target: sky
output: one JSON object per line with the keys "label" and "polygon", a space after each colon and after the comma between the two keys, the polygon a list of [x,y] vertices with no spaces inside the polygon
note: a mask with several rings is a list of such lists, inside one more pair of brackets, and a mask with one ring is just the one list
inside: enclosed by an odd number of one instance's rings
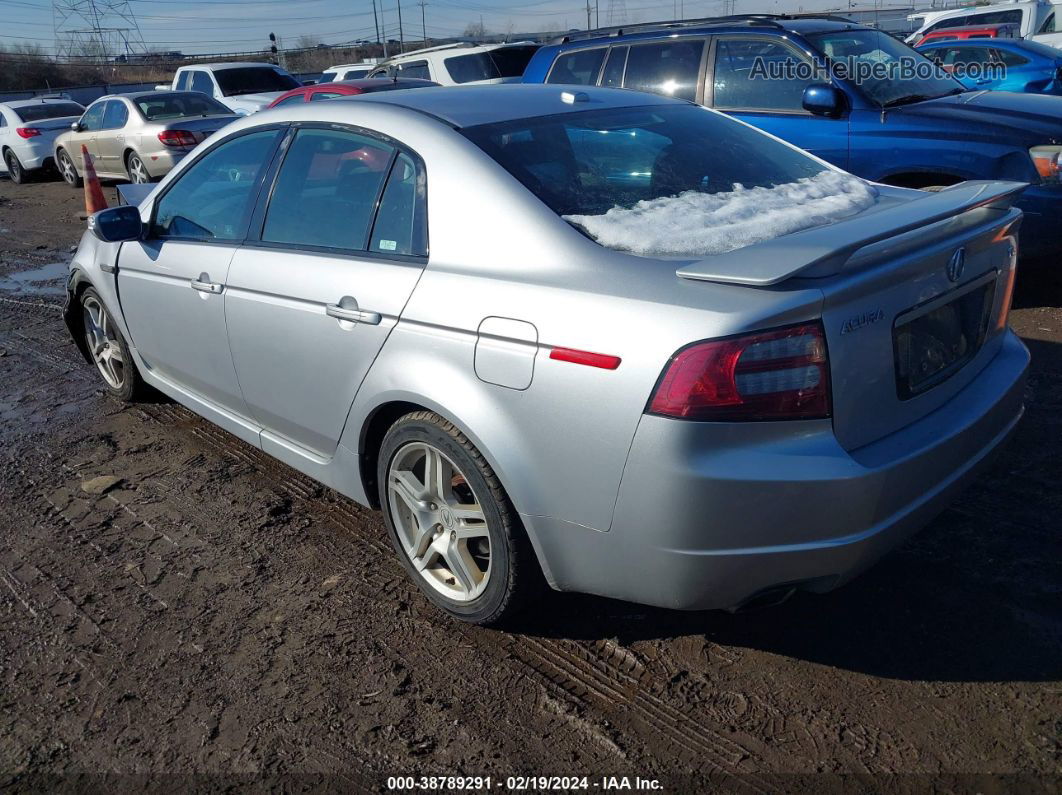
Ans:
{"label": "sky", "polygon": [[[373,0],[128,0],[149,51],[178,50],[187,53],[215,53],[257,50],[267,47],[269,32],[276,32],[285,47],[294,47],[300,36],[310,36],[324,44],[342,44],[360,39],[375,40]],[[426,0],[423,10],[427,37],[435,38],[460,35],[470,23],[482,23],[489,32],[514,33],[587,27],[586,0]],[[824,0],[590,0],[593,26],[616,24],[739,13],[769,12],[776,13],[873,8],[874,1]],[[53,50],[53,0],[0,0],[0,44],[38,43],[50,54]],[[399,2],[406,39],[422,37],[422,9],[419,0],[376,0],[377,12],[389,38],[399,39]],[[80,5],[87,9],[92,1],[103,15],[99,26],[124,27],[128,24],[106,12],[108,6],[125,5],[124,0],[58,0],[65,5]]]}

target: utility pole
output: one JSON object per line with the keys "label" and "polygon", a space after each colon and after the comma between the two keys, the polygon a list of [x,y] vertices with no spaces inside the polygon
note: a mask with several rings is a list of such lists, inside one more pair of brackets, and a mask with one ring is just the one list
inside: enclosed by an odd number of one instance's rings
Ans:
{"label": "utility pole", "polygon": [[427,3],[426,0],[420,0],[419,5],[421,9],[422,21],[422,38],[424,46],[427,47],[428,43],[426,32],[426,20],[425,11]]}
{"label": "utility pole", "polygon": [[384,14],[384,9],[383,0],[380,0],[380,12],[379,10],[381,35],[383,46],[383,56],[385,60],[389,57],[387,32],[386,27],[386,22]]}
{"label": "utility pole", "polygon": [[589,30],[592,28],[591,21],[591,8],[589,0],[587,0],[586,5],[586,29]]}
{"label": "utility pole", "polygon": [[377,10],[376,0],[372,0],[374,20],[374,24],[376,35],[376,43],[379,44],[380,42],[380,29],[378,17]]}
{"label": "utility pole", "polygon": [[400,49],[400,55],[404,50],[404,35],[401,10],[401,0],[396,0],[398,14]]}

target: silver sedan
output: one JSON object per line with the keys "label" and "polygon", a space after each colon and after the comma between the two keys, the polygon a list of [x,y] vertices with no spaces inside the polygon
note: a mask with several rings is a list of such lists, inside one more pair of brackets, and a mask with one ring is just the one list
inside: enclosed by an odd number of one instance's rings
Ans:
{"label": "silver sedan", "polygon": [[381,509],[398,556],[432,602],[463,621],[495,623],[526,602],[540,584],[673,608],[737,608],[774,602],[799,589],[822,592],[841,584],[927,522],[974,474],[1020,421],[1028,352],[1007,326],[1020,213],[1009,206],[1021,183],[969,182],[933,194],[871,185],[735,120],[681,101],[624,91],[515,85],[394,92],[279,108],[240,120],[201,146],[137,204],[96,213],[72,263],[66,319],[76,342],[116,397],[131,401],[150,385],[273,456],[363,504]]}
{"label": "silver sedan", "polygon": [[80,186],[83,176],[81,145],[85,146],[92,158],[98,177],[125,180],[135,183],[151,182],[165,175],[198,144],[238,116],[225,106],[205,94],[194,92],[153,91],[105,96],[94,102],[54,143],[55,163],[65,181],[73,187]]}

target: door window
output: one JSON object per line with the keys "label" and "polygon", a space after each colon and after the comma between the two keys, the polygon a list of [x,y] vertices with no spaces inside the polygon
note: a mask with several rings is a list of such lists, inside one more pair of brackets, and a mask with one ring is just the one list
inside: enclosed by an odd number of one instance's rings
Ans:
{"label": "door window", "polygon": [[303,102],[305,99],[304,93],[299,93],[291,96],[277,102],[273,107],[277,107],[299,103]]}
{"label": "door window", "polygon": [[128,120],[128,109],[122,101],[117,100],[113,100],[106,103],[101,129],[111,130],[123,128]]}
{"label": "door window", "polygon": [[1056,32],[1055,27],[1055,13],[1050,13],[1038,31],[1038,33],[1051,33]]}
{"label": "door window", "polygon": [[394,163],[384,191],[370,241],[370,250],[384,254],[416,255],[423,256],[427,255],[425,206],[426,188],[423,174],[409,155],[400,152]]}
{"label": "door window", "polygon": [[245,235],[248,219],[261,179],[268,164],[278,134],[278,130],[265,130],[233,138],[210,150],[185,170],[158,202],[152,232],[155,237],[173,237],[223,241],[242,240]]}
{"label": "door window", "polygon": [[620,88],[623,84],[623,77],[629,47],[615,47],[610,50],[606,64],[602,75],[601,82],[601,86]]}
{"label": "door window", "polygon": [[555,61],[546,81],[552,84],[591,85],[596,84],[599,71],[607,51],[605,48],[577,50],[561,54]]}
{"label": "door window", "polygon": [[1029,64],[1029,59],[1007,50],[999,50],[993,49],[993,57],[997,62],[1001,62],[1009,68],[1015,68]]}
{"label": "door window", "polygon": [[99,102],[90,106],[80,119],[81,129],[83,132],[100,130],[102,126],[105,107],[107,103]]}
{"label": "door window", "polygon": [[209,75],[203,71],[196,70],[191,73],[192,77],[191,79],[190,90],[204,93],[210,95],[214,95],[214,87]]}
{"label": "door window", "polygon": [[714,107],[722,109],[758,109],[782,111],[803,111],[803,91],[812,80],[785,79],[795,72],[797,65],[808,61],[781,43],[761,39],[720,39],[717,44],[714,72]]}
{"label": "door window", "polygon": [[401,77],[407,78],[430,79],[429,65],[427,61],[416,61],[414,62],[398,64],[398,71]]}
{"label": "door window", "polygon": [[694,101],[696,97],[704,40],[680,40],[632,46],[627,58],[624,87]]}
{"label": "door window", "polygon": [[273,190],[262,235],[262,241],[302,246],[364,251],[377,199],[391,163],[394,148],[373,138],[345,131],[309,128],[299,130],[284,159]]}

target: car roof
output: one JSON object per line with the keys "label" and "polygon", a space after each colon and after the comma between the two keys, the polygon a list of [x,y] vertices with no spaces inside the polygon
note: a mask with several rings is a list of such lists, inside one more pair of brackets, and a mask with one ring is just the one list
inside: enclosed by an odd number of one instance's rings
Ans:
{"label": "car roof", "polygon": [[[548,84],[512,84],[452,86],[438,91],[402,91],[380,92],[336,99],[332,102],[375,102],[404,107],[432,116],[456,128],[571,112],[642,106],[689,104],[684,101],[653,94],[620,89]],[[585,95],[586,101],[565,102],[564,94],[571,96]]]}
{"label": "car roof", "polygon": [[324,72],[329,72],[359,68],[370,69],[374,68],[378,64],[372,63],[350,63],[348,64],[340,64],[332,66],[324,70]]}
{"label": "car roof", "polygon": [[361,78],[321,83],[306,88],[314,90],[326,90],[330,87],[339,86],[346,86],[354,88],[377,88],[383,83],[392,83],[407,86],[435,86],[440,84],[430,80],[418,78],[380,78]]}
{"label": "car roof", "polygon": [[456,42],[412,51],[389,57],[386,61],[375,66],[415,59],[419,59],[432,54],[441,53],[446,57],[457,55],[492,51],[505,48],[536,46],[541,46],[531,41],[480,44]]}
{"label": "car roof", "polygon": [[72,99],[66,98],[34,98],[32,99],[18,100],[0,101],[0,105],[13,109],[18,108],[46,104],[66,103],[81,104]]}
{"label": "car roof", "polygon": [[821,16],[793,17],[781,15],[753,14],[744,16],[711,18],[681,22],[644,23],[630,26],[575,33],[564,36],[552,42],[563,49],[605,45],[619,41],[650,40],[680,36],[697,36],[726,33],[751,33],[781,35],[792,33],[803,35],[852,29],[873,30],[877,29],[842,18],[825,15]]}
{"label": "car roof", "polygon": [[178,71],[192,69],[200,69],[216,71],[235,68],[262,67],[274,69],[279,69],[276,65],[264,62],[222,62],[218,63],[201,63],[184,65],[180,67]]}

